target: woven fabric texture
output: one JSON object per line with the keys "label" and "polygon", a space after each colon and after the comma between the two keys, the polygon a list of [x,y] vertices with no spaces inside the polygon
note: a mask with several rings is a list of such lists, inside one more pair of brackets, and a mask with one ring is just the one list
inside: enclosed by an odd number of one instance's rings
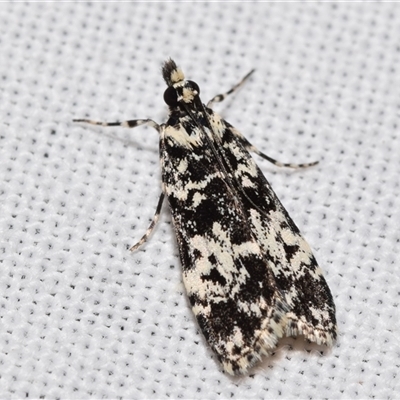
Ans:
{"label": "woven fabric texture", "polygon": [[[395,3],[237,3],[233,2],[41,3],[1,3],[0,8],[0,354],[0,399],[32,398],[213,399],[368,398],[399,399],[400,387],[399,319],[400,123],[400,5]],[[206,343],[191,312],[182,283],[178,253],[168,208],[164,206],[160,221],[149,241],[133,255],[126,249],[143,235],[154,213],[161,188],[157,131],[144,127],[133,130],[72,124],[73,117],[110,121],[150,117],[160,123],[166,121],[167,110],[162,97],[165,87],[159,70],[164,60],[171,57],[182,67],[186,76],[199,84],[203,101],[229,89],[254,67],[256,72],[242,89],[214,108],[259,148],[278,161],[297,163],[319,160],[318,166],[303,170],[280,169],[259,158],[255,158],[314,251],[336,302],[339,338],[333,349],[322,348],[291,337],[281,341],[275,353],[247,375],[236,379],[225,375]]]}

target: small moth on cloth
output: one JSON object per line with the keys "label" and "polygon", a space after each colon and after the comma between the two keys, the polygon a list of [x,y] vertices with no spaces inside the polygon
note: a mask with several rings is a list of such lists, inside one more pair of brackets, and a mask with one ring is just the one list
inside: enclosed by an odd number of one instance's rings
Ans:
{"label": "small moth on cloth", "polygon": [[213,103],[220,102],[237,89],[252,73],[247,74],[240,83],[224,94],[216,95],[206,106],[201,102],[199,85],[187,79],[171,58],[164,63],[162,73],[167,86],[163,97],[169,108],[169,120],[161,126],[152,120],[144,119],[108,123],[81,119],[73,121],[105,126],[122,126],[132,128],[142,125],[148,125],[156,129],[160,136],[160,158],[162,174],[162,191],[154,218],[146,233],[131,250],[135,250],[148,238],[158,219],[164,197],[167,196],[173,220],[182,265],[184,285],[198,323],[207,341],[229,374],[243,374],[266,354],[271,354],[281,337],[302,335],[311,342],[331,346],[337,335],[334,303],[328,286],[310,248],[249,153],[253,152],[275,165],[294,168],[311,166],[317,163],[293,165],[280,163],[259,151],[236,129],[211,109]]}

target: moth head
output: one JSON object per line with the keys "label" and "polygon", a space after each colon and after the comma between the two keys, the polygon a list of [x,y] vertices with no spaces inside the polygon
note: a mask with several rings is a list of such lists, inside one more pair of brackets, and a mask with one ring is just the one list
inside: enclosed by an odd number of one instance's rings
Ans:
{"label": "moth head", "polygon": [[175,107],[182,102],[187,104],[193,102],[195,98],[199,95],[200,91],[199,87],[194,81],[186,80],[182,71],[171,58],[165,62],[163,67],[162,72],[164,79],[168,86],[164,93],[164,102],[171,107]]}
{"label": "moth head", "polygon": [[171,107],[175,107],[179,105],[179,103],[192,103],[199,94],[200,90],[196,82],[189,81],[185,81],[180,85],[176,84],[167,88],[164,93],[164,102]]}

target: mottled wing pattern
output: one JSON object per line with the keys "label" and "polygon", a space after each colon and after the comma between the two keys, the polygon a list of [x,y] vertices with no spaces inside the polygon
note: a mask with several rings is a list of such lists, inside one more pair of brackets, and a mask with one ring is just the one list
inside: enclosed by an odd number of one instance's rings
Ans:
{"label": "mottled wing pattern", "polygon": [[[207,340],[220,359],[226,371],[232,373],[243,373],[265,354],[270,353],[276,346],[277,340],[284,335],[304,334],[307,338],[318,343],[331,343],[334,333],[329,331],[328,323],[334,323],[334,307],[329,290],[309,248],[247,150],[248,145],[245,139],[232,127],[211,110],[207,109],[213,131],[206,126],[199,127],[187,115],[171,116],[161,136],[161,147],[164,190],[168,198],[174,222],[183,270],[183,279],[194,313]],[[215,142],[214,151],[210,147],[206,134]]]}
{"label": "mottled wing pattern", "polygon": [[[275,280],[267,260],[249,223],[242,201],[227,183],[216,158],[205,139],[203,130],[193,125],[188,117],[172,118],[179,122],[172,127],[167,125],[161,137],[162,171],[164,190],[169,200],[183,269],[183,279],[192,308],[201,329],[206,339],[219,358],[228,373],[243,373],[265,353],[274,348],[278,339],[282,336],[285,316],[288,310],[276,285]],[[192,133],[189,138],[187,131]]]}
{"label": "mottled wing pattern", "polygon": [[314,257],[309,246],[290,217],[252,157],[247,150],[253,146],[232,126],[210,110],[206,110],[210,113],[210,120],[220,120],[222,145],[219,149],[230,168],[230,172],[234,175],[237,186],[241,188],[244,198],[250,200],[252,205],[245,209],[250,227],[257,236],[257,240],[267,260],[269,269],[273,272],[276,286],[284,296],[285,301],[289,309],[284,330],[285,335],[289,336],[302,335],[314,342],[331,346],[337,335],[336,329],[335,307],[330,290]]}

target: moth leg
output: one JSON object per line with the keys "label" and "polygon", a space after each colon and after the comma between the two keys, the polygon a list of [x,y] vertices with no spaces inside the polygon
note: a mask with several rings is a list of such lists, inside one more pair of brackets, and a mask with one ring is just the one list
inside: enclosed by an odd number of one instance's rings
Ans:
{"label": "moth leg", "polygon": [[154,216],[146,232],[138,242],[132,246],[131,246],[129,250],[133,252],[134,251],[138,249],[142,244],[146,242],[148,238],[151,234],[154,228],[158,221],[162,206],[165,194],[162,192],[160,196]]}
{"label": "moth leg", "polygon": [[303,163],[299,164],[289,163],[282,163],[272,158],[258,150],[257,148],[252,145],[251,146],[247,148],[247,150],[253,152],[261,157],[265,159],[273,164],[278,167],[285,167],[297,169],[298,168],[305,168],[313,166],[319,163],[319,161],[315,161],[310,163]]}
{"label": "moth leg", "polygon": [[154,121],[150,119],[140,119],[130,120],[119,122],[107,122],[95,121],[87,119],[74,119],[73,122],[80,123],[86,123],[94,125],[103,126],[107,127],[110,126],[120,126],[128,128],[134,128],[143,125],[147,125],[152,127],[158,131],[160,132],[161,128],[159,124],[158,124]]}
{"label": "moth leg", "polygon": [[252,152],[267,160],[268,161],[278,167],[296,168],[305,168],[313,166],[319,163],[317,161],[309,163],[293,164],[295,163],[282,163],[270,157],[262,152],[249,142],[238,130],[234,129],[232,131],[238,138],[241,142],[244,147],[250,152]]}
{"label": "moth leg", "polygon": [[[159,132],[161,131],[161,126],[154,121],[150,119],[142,119],[130,120],[119,122],[105,122],[95,121],[87,119],[74,119],[73,122],[82,123],[86,123],[94,125],[103,126],[120,126],[130,128],[134,128],[143,125],[147,125],[152,127]],[[130,248],[132,252],[136,250],[145,242],[152,232],[159,218],[160,213],[164,198],[164,193],[161,193],[156,210],[155,214],[152,221],[149,226],[146,232],[140,240]]]}
{"label": "moth leg", "polygon": [[240,88],[244,83],[251,75],[255,70],[253,69],[237,84],[224,94],[219,94],[212,98],[207,104],[207,108],[212,108],[213,103],[221,102],[228,96]]}

